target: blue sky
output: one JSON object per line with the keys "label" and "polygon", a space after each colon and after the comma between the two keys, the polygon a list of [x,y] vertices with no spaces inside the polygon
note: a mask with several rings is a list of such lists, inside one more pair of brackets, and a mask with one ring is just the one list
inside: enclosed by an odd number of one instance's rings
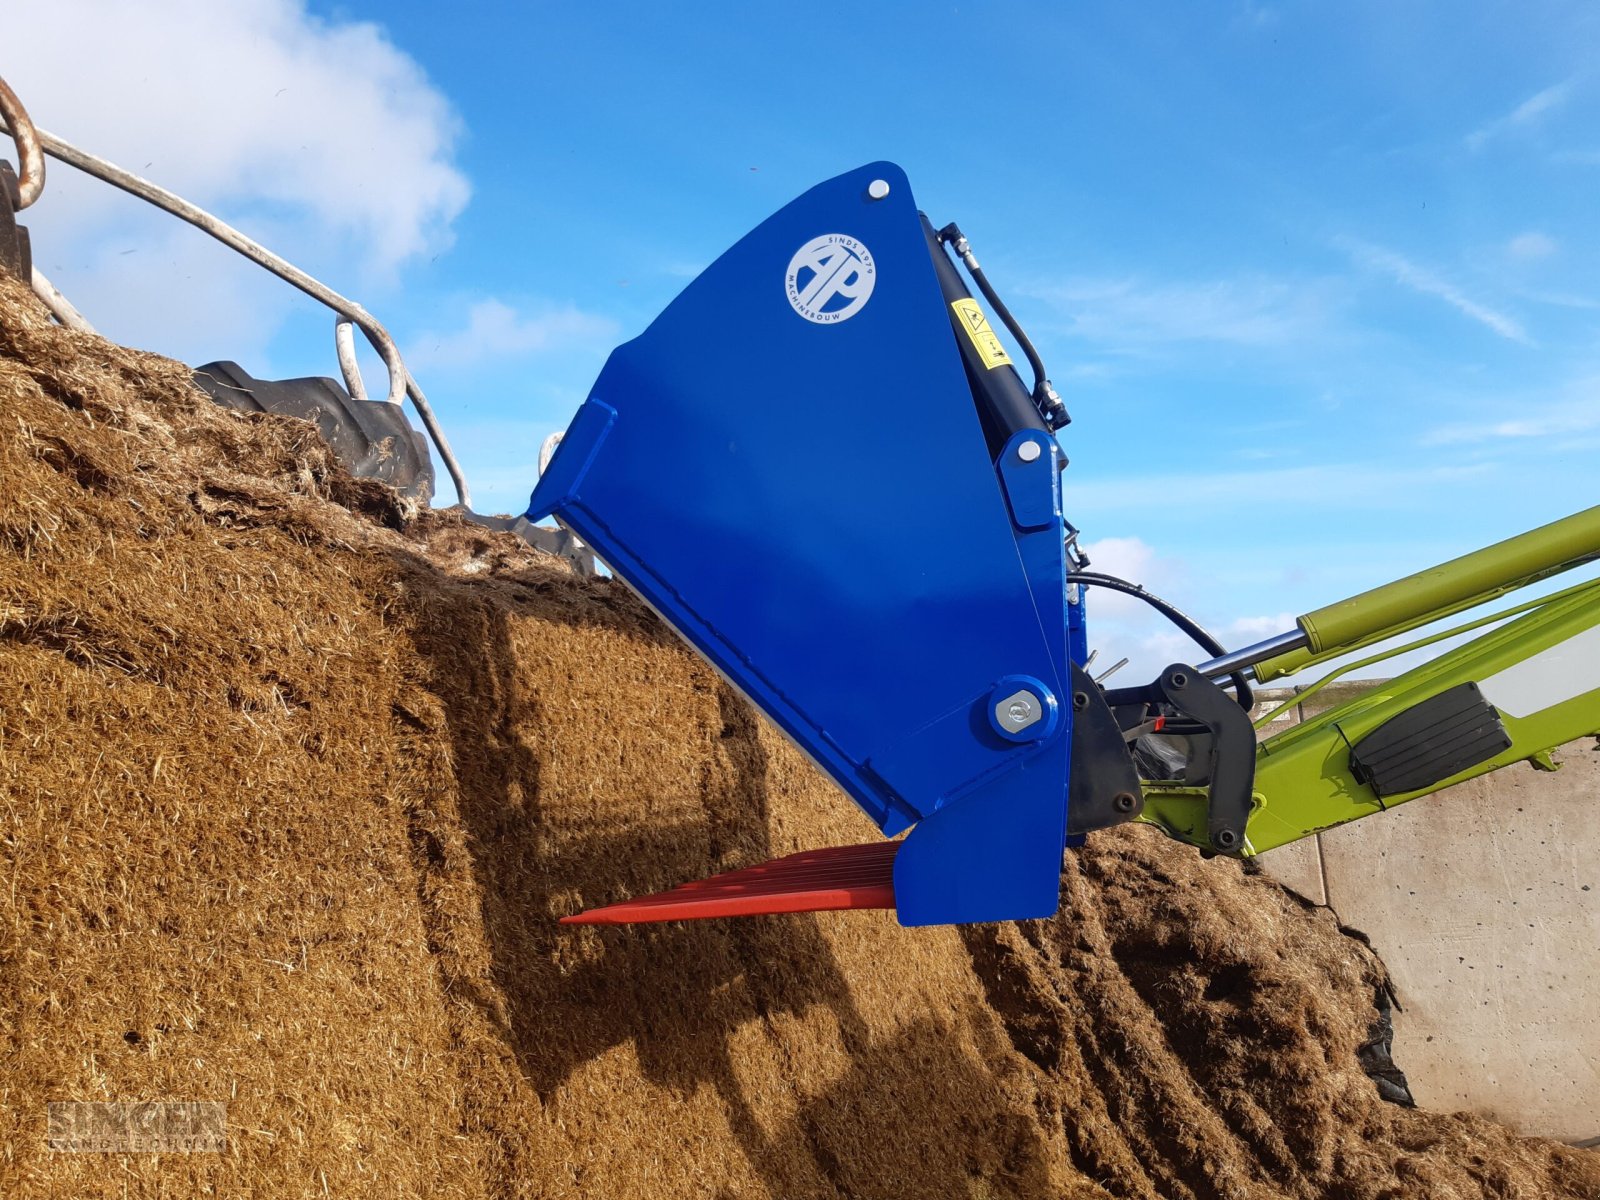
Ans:
{"label": "blue sky", "polygon": [[[52,77],[9,74],[41,125],[86,144],[189,192],[361,299],[392,327],[466,464],[480,509],[521,509],[543,435],[564,426],[613,344],[640,331],[702,265],[813,182],[879,157],[900,162],[935,223],[957,219],[1041,350],[1076,419],[1066,432],[1068,512],[1103,555],[1238,641],[1282,629],[1295,613],[1594,503],[1600,454],[1600,9],[1585,4],[530,4],[329,4],[247,0],[229,18],[206,14],[212,42],[239,37],[226,88],[187,98],[218,110],[217,129],[136,161],[185,83],[131,79],[109,117]],[[107,332],[188,358],[237,357],[258,374],[334,373],[326,318],[166,235],[141,272],[115,260],[156,227],[70,195],[58,225],[36,208],[41,263]],[[1157,657],[1176,650],[1115,602],[1102,629]],[[61,5],[24,0],[23,24],[48,46]],[[152,309],[150,263],[191,282]],[[174,0],[171,43],[196,38],[196,4]],[[227,159],[233,129],[256,130],[261,150]],[[127,45],[106,34],[104,70]],[[25,87],[57,100],[58,120]]]}

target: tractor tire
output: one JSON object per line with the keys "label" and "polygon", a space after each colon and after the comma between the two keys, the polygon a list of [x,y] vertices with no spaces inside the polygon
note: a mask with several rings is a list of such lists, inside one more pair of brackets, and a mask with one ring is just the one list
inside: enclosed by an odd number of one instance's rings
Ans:
{"label": "tractor tire", "polygon": [[356,477],[380,480],[424,506],[434,496],[434,472],[425,435],[413,428],[401,407],[384,401],[356,400],[335,380],[320,377],[275,381],[257,380],[232,361],[218,361],[196,368],[194,382],[220,404],[240,412],[264,412],[296,417],[314,422],[337,459]]}
{"label": "tractor tire", "polygon": [[467,509],[460,513],[465,520],[481,527],[514,534],[530,546],[567,560],[579,577],[589,579],[598,577],[597,561],[593,551],[575,535],[563,528],[552,529],[538,526],[528,521],[525,516],[499,516],[480,514]]}
{"label": "tractor tire", "polygon": [[[232,361],[216,361],[195,369],[194,382],[220,404],[240,412],[266,412],[314,421],[336,458],[356,477],[379,480],[422,505],[427,505],[434,494],[434,473],[427,441],[410,423],[402,409],[385,401],[356,401],[336,380],[320,377],[275,381],[257,380]],[[594,578],[598,573],[594,552],[567,530],[538,527],[521,516],[489,516],[458,507],[462,519],[482,527],[512,533],[531,546],[566,559],[581,578]]]}

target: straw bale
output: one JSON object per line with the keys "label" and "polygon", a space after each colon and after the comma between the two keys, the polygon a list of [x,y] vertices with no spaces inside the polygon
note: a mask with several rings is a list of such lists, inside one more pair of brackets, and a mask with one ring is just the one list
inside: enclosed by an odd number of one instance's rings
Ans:
{"label": "straw bale", "polygon": [[[1052,922],[902,931],[888,914],[833,914],[623,929],[558,927],[559,914],[779,854],[871,836],[866,821],[616,583],[580,581],[558,561],[347,476],[306,423],[223,411],[193,390],[183,366],[53,327],[24,290],[0,279],[0,1194],[7,1197],[352,1196],[397,1197],[1600,1197],[1596,1156],[1513,1135],[1485,1121],[1386,1106],[1356,1064],[1383,970],[1366,946],[1268,882],[1135,829],[1098,837],[1067,864],[1064,911]],[[229,1142],[223,1154],[68,1154],[45,1147],[45,1106],[52,1100],[225,1100]]]}

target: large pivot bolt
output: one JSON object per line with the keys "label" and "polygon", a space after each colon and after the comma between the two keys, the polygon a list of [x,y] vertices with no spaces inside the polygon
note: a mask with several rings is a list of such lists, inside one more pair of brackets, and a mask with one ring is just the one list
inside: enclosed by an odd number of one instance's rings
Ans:
{"label": "large pivot bolt", "polygon": [[1008,676],[997,683],[991,694],[989,705],[990,722],[995,731],[1008,740],[1019,742],[1031,742],[1049,737],[1055,730],[1059,715],[1056,697],[1040,680],[1026,676]]}
{"label": "large pivot bolt", "polygon": [[1043,707],[1035,696],[1025,690],[1020,690],[1001,700],[996,706],[995,715],[998,722],[1005,730],[1014,733],[1019,733],[1038,721],[1043,714]]}

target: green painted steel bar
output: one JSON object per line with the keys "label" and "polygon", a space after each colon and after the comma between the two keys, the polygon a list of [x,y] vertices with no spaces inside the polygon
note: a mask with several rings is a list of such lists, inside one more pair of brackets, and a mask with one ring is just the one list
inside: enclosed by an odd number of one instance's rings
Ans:
{"label": "green painted steel bar", "polygon": [[[1595,654],[1593,630],[1600,625],[1600,608],[1585,590],[1526,614],[1364,694],[1265,740],[1259,749],[1255,786],[1263,801],[1248,826],[1252,846],[1258,853],[1316,831],[1370,815],[1547,751],[1600,730],[1600,658]],[[1380,798],[1351,771],[1349,747],[1393,717],[1455,685],[1475,681],[1502,721],[1513,744],[1493,757],[1419,790]],[[1530,676],[1543,681],[1530,688],[1526,681]]]}
{"label": "green painted steel bar", "polygon": [[[1585,735],[1600,734],[1600,611],[1592,587],[1576,588],[1404,674],[1271,737],[1258,747],[1254,786],[1255,805],[1247,829],[1245,855],[1253,855],[1539,755]],[[1509,748],[1417,791],[1381,797],[1356,777],[1351,766],[1351,747],[1392,718],[1465,681],[1477,683],[1513,741]],[[1141,822],[1157,825],[1175,838],[1208,848],[1208,789],[1147,780]]]}
{"label": "green painted steel bar", "polygon": [[1303,615],[1296,621],[1309,640],[1307,646],[1256,663],[1255,676],[1261,683],[1282,677],[1322,660],[1360,648],[1454,614],[1573,567],[1600,558],[1600,506],[1596,506],[1544,526]]}
{"label": "green painted steel bar", "polygon": [[1600,579],[1591,579],[1549,595],[1539,597],[1442,630],[1420,639],[1386,648],[1376,654],[1346,663],[1303,688],[1296,688],[1290,698],[1251,722],[1256,729],[1264,729],[1289,708],[1300,706],[1327,686],[1349,673],[1471,631],[1565,599],[1570,595],[1581,594],[1591,597],[1600,597]]}

